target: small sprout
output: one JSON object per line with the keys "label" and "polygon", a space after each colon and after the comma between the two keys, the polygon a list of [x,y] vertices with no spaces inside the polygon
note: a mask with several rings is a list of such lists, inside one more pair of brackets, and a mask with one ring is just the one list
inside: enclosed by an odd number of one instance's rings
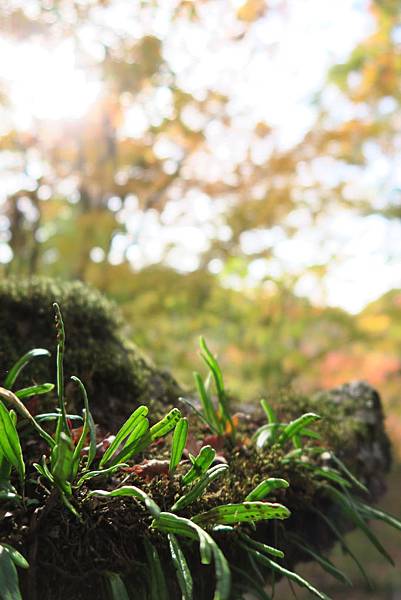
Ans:
{"label": "small sprout", "polygon": [[182,481],[184,485],[188,485],[201,476],[206,472],[214,460],[216,455],[216,451],[209,445],[202,447],[197,457],[193,457],[190,455],[192,466],[190,470],[184,475]]}
{"label": "small sprout", "polygon": [[293,421],[288,424],[284,429],[280,435],[278,439],[278,443],[282,445],[288,440],[292,440],[295,436],[302,432],[302,430],[318,420],[322,419],[320,416],[314,413],[305,413],[305,414]]}
{"label": "small sprout", "polygon": [[179,498],[171,508],[172,511],[177,511],[181,510],[196,500],[201,497],[206,488],[216,479],[224,474],[226,474],[228,470],[228,465],[217,465],[208,470],[190,489],[187,493]]}

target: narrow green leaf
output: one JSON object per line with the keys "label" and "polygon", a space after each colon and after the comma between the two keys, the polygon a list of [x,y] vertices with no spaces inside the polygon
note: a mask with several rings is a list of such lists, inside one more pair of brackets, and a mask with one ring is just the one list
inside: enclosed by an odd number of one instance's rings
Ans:
{"label": "narrow green leaf", "polygon": [[384,511],[375,508],[363,503],[359,502],[357,504],[359,509],[362,513],[365,518],[373,520],[380,520],[384,522],[390,526],[401,531],[401,521],[394,516]]}
{"label": "narrow green leaf", "polygon": [[219,365],[216,359],[208,347],[205,340],[201,335],[200,340],[201,356],[209,367],[212,373],[212,375],[215,381],[217,393],[224,391],[224,383],[222,373]]}
{"label": "narrow green leaf", "polygon": [[23,418],[27,419],[38,432],[41,437],[47,442],[51,449],[55,444],[55,440],[44,430],[42,428],[18,397],[11,391],[4,388],[0,387],[0,397],[7,401]]}
{"label": "narrow green leaf", "polygon": [[262,520],[275,519],[285,519],[289,517],[291,513],[287,508],[282,505],[277,503],[259,502],[245,502],[236,504],[228,504],[215,507],[207,511],[195,516],[192,520],[200,525],[212,523],[227,524],[232,524],[242,522],[254,522]]}
{"label": "narrow green leaf", "polygon": [[113,456],[109,464],[112,466],[130,459],[137,454],[143,452],[152,442],[149,430],[149,423],[147,419],[142,419],[137,425],[132,435],[134,435],[136,439],[127,445],[126,443],[121,451]]}
{"label": "narrow green leaf", "polygon": [[177,466],[181,460],[183,451],[185,447],[187,438],[188,430],[188,422],[187,418],[183,417],[178,422],[175,428],[173,436],[171,454],[169,468],[170,471],[174,471]]}
{"label": "narrow green leaf", "polygon": [[[44,422],[53,421],[59,418],[61,413],[57,412],[50,412],[48,413],[42,413],[38,415],[35,416],[36,421],[39,423]],[[73,414],[67,414],[66,416],[71,422],[77,421],[81,423],[83,422],[83,418],[81,416]]]}
{"label": "narrow green leaf", "polygon": [[86,481],[94,478],[98,476],[105,476],[113,473],[117,470],[123,467],[128,467],[128,463],[122,463],[115,465],[105,469],[91,471],[85,472],[83,476],[77,481],[76,487],[78,488]]}
{"label": "narrow green leaf", "polygon": [[19,587],[19,583],[17,570],[8,550],[0,543],[0,596],[2,600],[22,600],[22,598]]}
{"label": "narrow green leaf", "polygon": [[44,477],[45,479],[49,479],[53,484],[54,482],[54,480],[52,476],[49,478],[47,473],[43,467],[43,466],[37,463],[33,463],[33,467],[38,471],[40,475]]}
{"label": "narrow green leaf", "polygon": [[[235,584],[235,588],[240,588],[245,594],[249,595],[250,591],[261,600],[272,600],[272,597],[268,595],[265,591],[262,586],[265,584],[259,585],[255,579],[248,572],[235,566],[231,566],[231,570],[237,573],[240,577],[241,584],[238,580]],[[246,580],[246,584],[241,582],[245,582]]]}
{"label": "narrow green leaf", "polygon": [[71,438],[67,436],[63,431],[60,434],[58,443],[52,451],[51,473],[56,483],[64,493],[70,496],[72,493],[70,481],[73,473],[73,459],[74,447]]}
{"label": "narrow green leaf", "polygon": [[165,577],[159,556],[156,549],[149,541],[146,537],[143,540],[146,556],[150,571],[150,575],[148,579],[150,590],[150,600],[169,600],[169,594]]}
{"label": "narrow green leaf", "polygon": [[213,543],[212,547],[212,551],[215,565],[216,587],[213,600],[226,600],[230,597],[231,585],[231,575],[228,563],[223,553],[216,543]]}
{"label": "narrow green leaf", "polygon": [[177,408],[173,408],[166,416],[157,423],[150,428],[150,434],[152,442],[168,434],[175,427],[178,422],[182,417],[181,411]]}
{"label": "narrow green leaf", "polygon": [[108,583],[112,600],[130,600],[129,597],[128,592],[124,583],[121,577],[116,573],[106,573],[105,577]]}
{"label": "narrow green leaf", "polygon": [[271,546],[265,544],[261,542],[254,540],[244,532],[240,531],[238,536],[246,543],[251,547],[263,553],[268,554],[274,556],[278,558],[284,558],[284,553],[280,550]]}
{"label": "narrow green leaf", "polygon": [[183,477],[182,481],[184,485],[188,485],[201,476],[206,472],[212,463],[216,455],[216,451],[209,445],[207,445],[202,447],[198,455],[194,460],[191,468]]}
{"label": "narrow green leaf", "polygon": [[263,409],[266,415],[269,424],[272,424],[277,423],[277,416],[274,410],[268,403],[264,398],[260,402]]}
{"label": "narrow green leaf", "polygon": [[284,427],[278,423],[272,423],[261,426],[253,435],[252,438],[256,445],[257,449],[263,449],[267,444],[272,445],[275,443],[278,431]]}
{"label": "narrow green leaf", "polygon": [[208,420],[207,420],[202,412],[196,408],[196,407],[192,402],[187,399],[183,397],[179,397],[178,400],[183,403],[191,409],[205,425],[213,431],[216,435],[220,435],[220,434],[219,430],[214,427],[212,427]]}
{"label": "narrow green leaf", "polygon": [[219,364],[209,349],[203,337],[200,337],[200,346],[202,351],[201,356],[211,370],[215,384],[218,398],[219,406],[224,424],[228,423],[230,427],[233,436],[235,436],[236,429],[232,420],[227,401],[227,398],[225,390],[223,376]]}
{"label": "narrow green leaf", "polygon": [[50,356],[50,352],[48,350],[41,348],[36,348],[31,350],[24,355],[12,366],[5,379],[4,383],[4,387],[11,390],[18,376],[23,369],[33,358],[43,356]]}
{"label": "narrow green leaf", "polygon": [[306,580],[299,575],[294,572],[287,569],[261,553],[256,550],[250,549],[244,544],[238,544],[242,547],[248,552],[251,552],[260,563],[271,568],[272,570],[277,572],[298,584],[301,587],[308,589],[313,595],[317,597],[321,600],[331,600],[328,596],[316,588]]}
{"label": "narrow green leaf", "polygon": [[34,463],[33,464],[33,465],[38,472],[44,477],[49,480],[53,485],[55,483],[54,478],[47,465],[47,460],[45,455],[43,455],[42,458],[42,464]]}
{"label": "narrow green leaf", "polygon": [[171,533],[194,539],[199,539],[201,560],[202,564],[210,564],[212,556],[215,564],[216,584],[216,588],[214,593],[213,600],[226,600],[230,597],[231,583],[231,576],[229,567],[225,557],[211,536],[193,521],[170,513],[161,512],[158,519],[154,519],[151,526],[167,533]]}
{"label": "narrow green leaf", "polygon": [[359,513],[356,505],[350,497],[330,485],[326,485],[327,488],[332,499],[340,505],[344,512],[351,520],[365,535],[377,550],[388,562],[394,566],[394,561],[372,531]]}
{"label": "narrow green leaf", "polygon": [[185,518],[179,517],[173,513],[161,512],[158,519],[152,522],[152,527],[156,528],[167,533],[172,533],[186,537],[194,540],[198,540],[200,545],[200,554],[202,564],[210,564],[212,559],[212,553],[211,546],[214,541],[203,529],[191,520]]}
{"label": "narrow green leaf", "polygon": [[72,514],[82,523],[82,518],[75,507],[64,492],[61,492],[60,495],[63,503]]}
{"label": "narrow green leaf", "polygon": [[123,496],[133,497],[140,500],[144,503],[146,507],[153,517],[158,518],[160,511],[159,507],[152,498],[140,489],[134,486],[123,486],[112,491],[98,490],[91,491],[88,495],[88,497],[92,496],[107,497],[125,497]]}
{"label": "narrow green leaf", "polygon": [[354,554],[348,545],[344,537],[333,522],[322,512],[318,509],[314,507],[310,507],[312,511],[316,513],[327,525],[338,539],[344,552],[348,554],[355,563],[365,581],[370,589],[373,589],[374,587],[362,565],[358,559]]}
{"label": "narrow green leaf", "polygon": [[[338,484],[338,485],[351,488],[351,484],[340,475],[336,470],[325,467],[320,468],[314,465],[310,465],[310,470],[315,474],[313,475],[318,476]],[[307,467],[306,463],[302,463],[306,466]]]}
{"label": "narrow green leaf", "polygon": [[331,458],[343,472],[355,486],[364,492],[369,495],[371,493],[370,492],[367,487],[363,484],[355,477],[341,460],[332,452],[331,453]]}
{"label": "narrow green leaf", "polygon": [[208,425],[212,431],[219,435],[224,434],[224,428],[222,424],[219,420],[217,416],[216,410],[210,397],[205,387],[201,376],[198,372],[194,372],[194,377],[201,404],[203,411],[204,416]]}
{"label": "narrow green leaf", "polygon": [[[114,454],[111,461],[111,466],[128,460],[136,454],[143,451],[153,442],[169,433],[176,425],[181,418],[181,413],[178,408],[173,408],[166,416],[147,431],[149,425],[148,420],[141,416],[139,417],[134,429],[123,448],[118,454]],[[101,466],[106,462],[103,455],[100,465]],[[108,455],[109,448],[106,454]]]}
{"label": "narrow green leaf", "polygon": [[317,440],[321,440],[321,435],[311,429],[307,428],[303,428],[299,433],[299,436],[304,437],[308,437],[311,439]]}
{"label": "narrow green leaf", "polygon": [[43,384],[32,386],[25,388],[23,388],[15,392],[15,394],[20,400],[31,397],[37,395],[41,395],[46,394],[50,392],[55,388],[54,384],[50,383],[43,383]]}
{"label": "narrow green leaf", "polygon": [[182,600],[192,600],[193,596],[193,582],[190,570],[184,554],[177,539],[173,533],[169,533],[168,536],[170,552],[174,566],[176,570],[178,580],[182,595]]}
{"label": "narrow green leaf", "polygon": [[296,546],[303,552],[310,556],[328,573],[341,582],[352,587],[352,583],[345,573],[344,573],[339,569],[326,557],[322,555],[316,550],[311,547],[302,540],[291,534],[290,538],[292,543]]}
{"label": "narrow green leaf", "polygon": [[10,481],[12,466],[7,459],[4,453],[0,443],[0,491],[4,489],[8,489],[10,486]]}
{"label": "narrow green leaf", "polygon": [[25,471],[25,464],[23,458],[19,437],[13,420],[9,412],[0,400],[0,446],[4,455],[8,461],[16,470],[22,483],[24,481]]}
{"label": "narrow green leaf", "polygon": [[55,439],[56,443],[59,443],[59,438],[62,431],[67,435],[68,433],[68,425],[66,417],[66,412],[64,394],[64,369],[63,364],[65,345],[65,333],[63,320],[60,308],[57,302],[52,304],[55,312],[55,320],[57,335],[57,343],[56,370],[58,405],[61,414],[56,427]]}
{"label": "narrow green leaf", "polygon": [[274,490],[288,488],[289,484],[286,480],[278,478],[269,478],[261,482],[257,487],[256,487],[246,496],[245,501],[252,501],[261,500],[264,498]]}
{"label": "narrow green leaf", "polygon": [[96,458],[97,449],[96,426],[94,420],[90,411],[87,415],[89,427],[89,446],[87,460],[85,467],[87,470]]}
{"label": "narrow green leaf", "polygon": [[149,429],[149,420],[145,417],[140,417],[135,425],[135,426],[125,442],[124,441],[123,449],[131,448],[133,444],[137,442]]}
{"label": "narrow green leaf", "polygon": [[29,568],[29,564],[22,554],[14,548],[8,544],[2,542],[1,545],[9,554],[12,560],[16,566],[23,569],[27,569]]}
{"label": "narrow green leaf", "polygon": [[148,413],[148,407],[141,405],[135,410],[122,426],[115,437],[115,438],[105,452],[98,466],[103,466],[113,455],[117,449],[122,443],[132,432],[138,423],[142,421]]}
{"label": "narrow green leaf", "polygon": [[228,472],[228,465],[222,464],[211,468],[190,488],[188,492],[179,498],[171,508],[172,512],[181,510],[193,502],[202,495],[205,489],[217,478]]}
{"label": "narrow green leaf", "polygon": [[291,439],[306,427],[315,422],[321,419],[321,417],[314,413],[305,413],[305,414],[294,420],[287,425],[279,436],[278,441],[280,444],[284,444],[287,440]]}
{"label": "narrow green leaf", "polygon": [[47,458],[44,454],[42,457],[42,466],[47,478],[51,481],[54,482],[54,480],[53,476],[50,471],[47,465]]}
{"label": "narrow green leaf", "polygon": [[89,467],[96,455],[96,434],[93,420],[91,417],[88,398],[85,386],[78,377],[72,376],[71,379],[78,384],[82,396],[84,401],[84,407],[83,412],[84,418],[84,422],[81,434],[74,450],[73,459],[73,478],[75,478],[78,472],[82,449],[89,433],[90,441],[89,450],[86,463],[86,467]]}

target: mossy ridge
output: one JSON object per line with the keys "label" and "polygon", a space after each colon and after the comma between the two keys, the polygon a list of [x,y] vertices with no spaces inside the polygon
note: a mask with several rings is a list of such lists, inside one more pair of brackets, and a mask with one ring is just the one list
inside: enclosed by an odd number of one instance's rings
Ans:
{"label": "mossy ridge", "polygon": [[[170,560],[165,536],[149,529],[151,519],[141,505],[131,498],[115,498],[106,502],[95,498],[82,501],[88,490],[83,488],[76,506],[83,517],[83,523],[78,522],[59,501],[50,502],[50,509],[41,521],[40,528],[32,532],[27,528],[22,538],[17,535],[18,528],[16,522],[8,540],[31,557],[34,545],[36,554],[37,588],[41,590],[41,597],[47,600],[65,600],[72,597],[81,600],[97,596],[103,599],[104,571],[121,572],[129,588],[131,579],[134,590],[141,576],[139,565],[143,560],[143,546],[141,541],[144,537],[151,539],[171,572],[171,597],[178,597],[173,569]],[[188,517],[226,502],[241,501],[258,480],[268,475],[283,474],[283,467],[279,464],[283,454],[276,448],[262,456],[253,449],[238,447],[230,456],[230,470],[227,477],[212,485],[202,498],[180,513]],[[182,492],[181,477],[189,465],[181,464],[174,477],[155,476],[149,483],[132,474],[126,484],[138,485],[162,507],[168,509]],[[298,468],[289,466],[284,471],[287,477],[294,482],[289,496],[281,491],[271,497],[271,501],[283,501],[295,510],[313,500],[318,488],[311,483],[307,473],[300,473]],[[208,590],[199,591],[195,598],[208,598],[213,578],[212,569],[200,565],[196,547],[188,544],[185,548],[197,581],[201,582],[207,574]],[[219,542],[224,552],[231,561],[239,561],[238,550],[226,535]],[[107,487],[114,488],[127,476],[121,473],[110,478]],[[271,526],[265,526],[263,535],[264,539],[272,539],[273,531]],[[164,457],[154,449],[153,456]],[[135,565],[138,565],[138,578],[135,578]],[[24,581],[23,585],[30,586],[31,582]],[[32,540],[33,532],[36,537],[33,545]]]}
{"label": "mossy ridge", "polygon": [[[85,523],[79,527],[79,538],[70,535],[78,532],[70,514],[57,502],[52,506],[51,501],[53,493],[47,499],[37,498],[43,510],[39,511],[42,522],[42,536],[35,524],[24,530],[21,526],[34,521],[36,513],[29,510],[24,514],[16,512],[14,526],[18,523],[23,536],[19,541],[23,544],[32,563],[41,567],[41,578],[49,578],[49,569],[53,569],[54,578],[63,577],[66,583],[79,588],[78,594],[72,594],[72,587],[62,586],[62,590],[55,589],[60,598],[72,597],[89,598],[95,588],[95,582],[87,582],[90,589],[84,585],[90,574],[93,579],[98,579],[112,568],[125,577],[135,569],[136,560],[140,561],[143,554],[142,539],[152,539],[163,558],[166,544],[159,535],[149,528],[149,518],[133,500],[121,501],[117,504],[112,503],[93,505],[78,493],[75,499],[80,512],[72,511]],[[188,517],[198,512],[237,499],[241,500],[263,476],[285,476],[291,482],[291,489],[285,497],[286,506],[295,509],[295,518],[289,525],[289,531],[300,535],[301,539],[307,540],[316,535],[317,528],[310,517],[310,510],[317,507],[331,511],[330,502],[314,472],[303,472],[301,460],[288,459],[283,463],[283,453],[291,448],[285,441],[277,446],[271,446],[259,453],[249,446],[246,435],[232,436],[226,431],[226,442],[225,455],[232,467],[232,473],[225,482],[211,486],[202,499],[188,508]],[[168,509],[181,491],[180,482],[174,475],[167,479],[156,475],[148,482],[141,481],[141,487],[157,500],[162,507]],[[363,444],[369,444],[369,430],[380,424],[379,412],[373,416],[374,400],[368,398],[367,420],[359,414],[355,424],[362,422],[363,426],[352,427],[350,438],[352,442],[356,439]],[[222,540],[221,546],[228,558],[235,561],[240,550],[233,542],[234,531]],[[265,540],[271,539],[272,532],[270,523],[257,528],[255,533]],[[299,416],[302,401],[290,403],[286,400],[283,407],[287,406],[287,412],[295,411],[294,416]],[[243,428],[245,434],[251,435],[258,425],[251,416]],[[330,427],[336,427],[335,418],[321,441],[323,448],[338,449],[329,445]],[[123,474],[104,481],[106,487],[123,484]],[[278,538],[283,540],[285,547],[287,529],[277,523]],[[337,420],[346,414],[346,408],[352,405],[346,399],[343,403],[345,411],[341,411],[341,406],[336,407]],[[297,562],[299,555],[290,548],[287,561]],[[154,447],[154,457],[165,456],[166,448]],[[40,551],[46,550],[44,557],[38,556],[38,533],[41,538]],[[53,564],[47,561],[52,554],[57,555],[57,562]],[[14,545],[21,546],[10,531],[10,540]],[[87,538],[91,531],[94,536],[93,544],[88,544]],[[310,400],[303,399],[305,409],[310,410]],[[102,544],[102,555],[97,556],[98,543]],[[55,598],[54,587],[47,597]],[[324,418],[325,408],[320,406],[319,411]],[[29,543],[30,536],[36,539],[34,544]],[[328,539],[327,547],[333,544],[333,540]],[[199,598],[209,598],[201,592]],[[113,544],[113,533],[118,536]],[[355,475],[360,476],[362,470],[358,470]],[[32,547],[35,555],[32,559]],[[171,590],[172,597],[177,596]]]}
{"label": "mossy ridge", "polygon": [[[10,365],[25,352],[33,347],[43,346],[53,352],[55,347],[52,311],[52,304],[57,301],[62,306],[67,334],[67,341],[65,357],[65,378],[78,374],[84,380],[92,401],[92,409],[97,422],[112,430],[138,405],[143,403],[151,407],[155,417],[165,412],[165,408],[174,404],[179,392],[177,384],[169,374],[156,368],[148,358],[132,343],[125,336],[124,324],[117,307],[96,290],[78,281],[68,282],[36,277],[29,280],[20,280],[13,278],[0,282],[0,373],[5,374]],[[54,361],[42,359],[25,369],[20,378],[22,385],[30,385],[36,381],[54,381]],[[68,398],[73,404],[77,396],[71,384],[66,390]]]}
{"label": "mossy ridge", "polygon": [[[49,600],[64,600],[71,597],[81,600],[97,596],[103,599],[104,571],[112,571],[122,574],[128,587],[132,585],[134,590],[140,579],[140,564],[143,559],[142,539],[149,536],[168,566],[170,561],[165,537],[149,529],[151,519],[141,505],[131,498],[116,498],[106,502],[93,498],[83,502],[78,497],[78,508],[83,517],[83,525],[76,522],[73,516],[60,504],[56,502],[43,521],[36,544],[37,550],[37,572],[42,574],[37,582],[38,588],[43,590],[42,597]],[[207,492],[196,502],[182,512],[182,516],[190,516],[224,503],[241,501],[264,477],[284,476],[290,483],[290,488],[273,493],[269,499],[282,502],[294,513],[290,522],[285,526],[279,523],[275,531],[272,523],[261,523],[257,528],[257,538],[263,541],[277,539],[277,545],[286,551],[287,566],[291,567],[299,561],[300,555],[286,540],[286,528],[310,540],[312,530],[324,547],[329,547],[334,543],[327,530],[308,509],[311,504],[330,511],[330,507],[320,493],[320,482],[296,464],[281,464],[284,454],[288,450],[274,446],[261,453],[251,446],[241,445],[227,452],[230,469],[226,477],[211,485]],[[138,485],[164,509],[170,507],[182,492],[181,476],[189,466],[181,462],[174,477],[155,476],[149,482],[133,474],[123,483]],[[213,573],[209,568],[200,566],[196,549],[189,544],[186,548],[186,552],[196,573],[198,582],[213,580]],[[230,537],[226,536],[218,541],[230,562],[240,564],[244,557],[239,555],[237,546],[230,542]],[[32,551],[30,530],[19,541],[11,535],[10,540],[13,544],[20,546],[29,556]],[[167,459],[170,449],[166,446],[149,448],[148,458]],[[115,488],[127,477],[124,472],[109,478],[106,488]],[[179,597],[171,564],[171,597]],[[55,596],[56,580],[63,581],[62,590]],[[200,588],[196,598],[208,598],[207,591]],[[247,422],[246,429],[251,432],[256,423]],[[84,487],[80,497],[84,499],[87,491]],[[138,565],[138,578],[135,578],[135,565]]]}
{"label": "mossy ridge", "polygon": [[[309,395],[300,393],[289,387],[283,388],[271,394],[270,400],[281,420],[288,421],[306,412],[318,412],[323,418],[314,425],[315,431],[319,433],[327,445],[334,450],[339,458],[345,458],[349,469],[358,474],[363,479],[367,480],[373,494],[380,492],[380,488],[375,481],[378,477],[378,472],[386,472],[390,469],[392,460],[390,442],[385,432],[383,411],[378,393],[365,382],[361,381],[354,381],[330,390],[323,391]],[[366,454],[371,454],[372,458],[368,463],[366,460]],[[375,452],[368,452],[375,446]],[[376,454],[380,448],[380,457]]]}

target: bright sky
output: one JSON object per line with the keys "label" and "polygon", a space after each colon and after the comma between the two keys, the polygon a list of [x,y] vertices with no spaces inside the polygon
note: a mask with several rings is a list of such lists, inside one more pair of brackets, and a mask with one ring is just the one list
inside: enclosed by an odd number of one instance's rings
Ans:
{"label": "bright sky", "polygon": [[[323,85],[328,66],[344,59],[357,42],[372,28],[366,0],[294,0],[285,14],[270,13],[255,26],[253,34],[242,41],[234,40],[239,31],[224,2],[205,3],[203,18],[208,27],[175,25],[174,35],[167,35],[168,19],[162,16],[150,25],[154,32],[166,38],[165,55],[179,76],[181,86],[197,96],[202,96],[206,87],[231,95],[230,109],[235,124],[229,138],[215,127],[209,127],[207,134],[221,168],[241,159],[246,150],[247,136],[254,123],[263,119],[275,128],[277,142],[284,148],[297,142],[313,123],[314,113],[311,98]],[[401,265],[388,257],[396,254],[401,236],[401,226],[378,217],[361,218],[340,211],[322,220],[314,231],[307,227],[307,216],[299,212],[289,216],[300,228],[296,238],[286,239],[279,227],[249,234],[243,240],[243,251],[267,247],[274,241],[275,257],[272,263],[258,259],[250,268],[249,282],[254,283],[267,275],[278,276],[285,272],[296,273],[311,265],[331,259],[331,266],[323,291],[312,274],[304,275],[297,287],[298,293],[355,312],[390,288],[401,286]],[[54,48],[31,42],[20,42],[16,47],[4,38],[0,43],[0,79],[6,82],[12,92],[15,120],[20,128],[29,128],[42,119],[80,118],[100,94],[101,84],[76,62],[72,45],[68,40]],[[207,247],[209,233],[218,234],[222,239],[229,234],[216,218],[216,208],[205,198],[198,197],[186,202],[184,217],[179,201],[170,202],[160,221],[155,212],[142,216],[135,206],[120,212],[120,218],[125,218],[131,237],[136,237],[138,243],[130,247],[128,256],[136,264],[158,261],[163,253],[160,243],[181,240],[181,245],[169,255],[170,264],[184,270],[196,269],[198,253]],[[130,0],[120,0],[107,18],[110,26],[123,31],[134,21],[138,30],[131,35],[140,35],[138,20],[133,21],[139,6]],[[354,179],[371,191],[391,170],[391,166],[372,155],[372,170],[362,178],[356,173]],[[127,134],[141,135],[141,125],[146,126],[140,107],[133,107],[125,125]],[[82,35],[94,54],[99,51],[95,31],[89,27]],[[117,263],[125,248],[124,240],[115,238],[110,259]],[[155,113],[168,109],[168,98],[162,89],[160,98],[152,98]],[[256,159],[267,160],[270,148],[262,145],[254,148]],[[319,165],[323,177],[333,177],[330,165]],[[174,153],[174,149],[161,144],[158,152]],[[7,260],[7,249],[0,247],[0,259]],[[348,107],[340,100],[337,104],[339,113]],[[93,255],[94,260],[103,260],[98,248]],[[166,0],[165,9],[167,17],[172,4]],[[221,266],[215,263],[210,267],[217,272]],[[210,173],[210,163],[205,169]],[[217,224],[212,232],[212,222]]]}

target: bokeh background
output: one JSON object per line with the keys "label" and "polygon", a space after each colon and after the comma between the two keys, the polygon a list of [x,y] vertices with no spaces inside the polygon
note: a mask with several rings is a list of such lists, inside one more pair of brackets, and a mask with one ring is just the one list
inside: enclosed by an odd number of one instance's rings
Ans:
{"label": "bokeh background", "polygon": [[[43,274],[90,282],[118,302],[130,325],[130,336],[161,365],[171,370],[183,385],[191,385],[192,369],[198,368],[197,339],[201,332],[219,356],[231,391],[244,401],[254,401],[281,385],[293,385],[306,393],[361,377],[380,389],[387,413],[387,428],[394,444],[395,464],[383,506],[399,516],[401,512],[401,112],[401,1],[389,0],[0,0],[0,276]],[[337,588],[313,566],[304,570],[335,598],[401,599],[401,548],[394,534],[378,529],[399,562],[393,571],[355,534],[349,540],[361,553],[377,585],[376,592],[367,592],[356,572],[353,592]],[[289,598],[292,592],[283,586],[278,600]]]}

